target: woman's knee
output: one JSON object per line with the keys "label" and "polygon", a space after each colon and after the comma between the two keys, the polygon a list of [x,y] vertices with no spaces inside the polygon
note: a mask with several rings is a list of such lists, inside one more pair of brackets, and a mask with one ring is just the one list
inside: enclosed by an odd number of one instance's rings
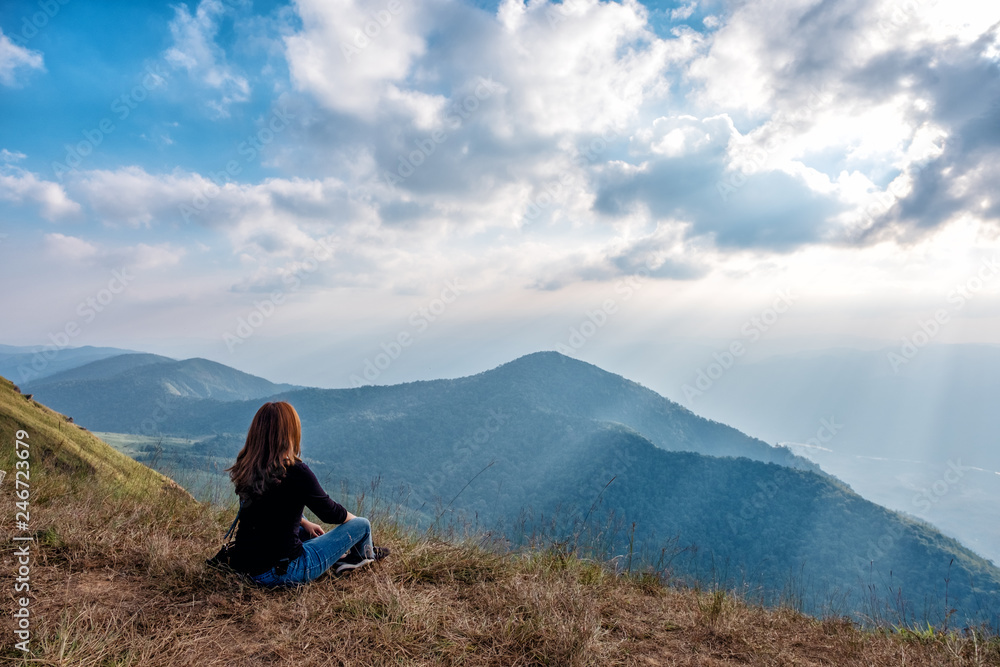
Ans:
{"label": "woman's knee", "polygon": [[371,533],[371,527],[370,523],[368,519],[363,517],[355,517],[343,525],[348,526],[354,529],[362,529],[367,532]]}
{"label": "woman's knee", "polygon": [[365,541],[370,541],[372,536],[371,527],[369,520],[362,517],[357,517],[344,524],[348,534],[355,544]]}

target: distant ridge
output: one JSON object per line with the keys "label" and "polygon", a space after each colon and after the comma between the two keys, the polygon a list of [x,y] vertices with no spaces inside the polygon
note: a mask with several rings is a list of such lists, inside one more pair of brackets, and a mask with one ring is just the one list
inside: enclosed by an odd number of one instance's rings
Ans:
{"label": "distant ridge", "polygon": [[129,354],[98,361],[25,385],[24,390],[36,394],[40,400],[98,430],[139,432],[140,425],[162,413],[168,402],[177,399],[195,399],[213,401],[231,401],[254,400],[300,388],[294,385],[276,384],[207,359],[195,358],[178,361],[150,354]]}
{"label": "distant ridge", "polygon": [[132,354],[136,351],[118,348],[86,346],[61,348],[53,345],[37,346],[20,346],[0,345],[0,374],[16,383],[22,384],[56,374],[91,362],[124,354]]}
{"label": "distant ridge", "polygon": [[31,383],[33,388],[57,384],[63,382],[81,380],[95,380],[109,378],[134,369],[153,364],[176,362],[174,359],[160,355],[145,353],[131,353],[118,355],[88,363],[74,368],[51,375]]}

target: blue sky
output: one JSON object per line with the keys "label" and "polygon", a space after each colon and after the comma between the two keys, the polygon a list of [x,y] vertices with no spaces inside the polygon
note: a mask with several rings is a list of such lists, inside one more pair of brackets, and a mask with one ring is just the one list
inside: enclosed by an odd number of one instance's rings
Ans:
{"label": "blue sky", "polygon": [[[3,279],[4,344],[47,344],[73,329],[71,345],[111,345],[215,360],[280,381],[345,387],[382,353],[389,362],[372,375],[380,383],[474,372],[538,349],[562,349],[635,378],[677,399],[683,394],[662,360],[682,348],[694,367],[710,362],[789,289],[795,303],[754,340],[753,354],[838,345],[901,348],[942,308],[949,317],[932,342],[996,343],[1000,282],[978,272],[998,251],[1000,110],[1000,7],[978,2],[788,1],[665,3],[359,0],[279,2],[106,3],[6,2],[0,20],[0,262]],[[108,291],[116,270],[135,277],[116,292]],[[956,289],[971,290],[957,307]]]}

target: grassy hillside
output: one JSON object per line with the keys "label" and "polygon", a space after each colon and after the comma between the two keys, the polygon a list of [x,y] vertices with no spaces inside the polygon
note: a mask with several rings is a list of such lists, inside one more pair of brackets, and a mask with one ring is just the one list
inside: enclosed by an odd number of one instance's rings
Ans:
{"label": "grassy hillside", "polygon": [[[168,480],[119,454],[52,411],[22,397],[5,381],[0,382],[0,438],[10,443],[19,428],[29,432],[32,450],[32,531],[39,541],[31,567],[31,653],[28,657],[13,647],[10,615],[5,614],[5,638],[0,657],[14,664],[69,665],[667,665],[1000,665],[1000,644],[978,633],[864,632],[843,619],[816,620],[790,611],[765,611],[724,593],[665,587],[658,580],[639,574],[614,575],[612,568],[555,550],[510,552],[481,539],[444,540],[407,530],[395,524],[396,508],[372,502],[371,496],[349,503],[356,512],[370,516],[379,541],[395,549],[389,560],[343,579],[326,578],[292,591],[266,591],[204,566],[203,559],[213,552],[233,512],[198,504]],[[10,573],[16,568],[9,521],[4,523],[2,569]],[[0,494],[4,517],[14,515],[12,494]],[[4,445],[3,469],[12,469],[11,447]]]}
{"label": "grassy hillside", "polygon": [[21,394],[12,382],[0,376],[0,434],[6,440],[0,448],[0,469],[7,470],[10,477],[6,484],[13,485],[15,461],[14,434],[23,429],[28,435],[32,476],[30,482],[33,493],[60,493],[79,486],[99,485],[118,496],[127,495],[139,498],[165,495],[193,500],[190,495],[173,481],[113,449],[78,424],[72,423],[69,418]]}

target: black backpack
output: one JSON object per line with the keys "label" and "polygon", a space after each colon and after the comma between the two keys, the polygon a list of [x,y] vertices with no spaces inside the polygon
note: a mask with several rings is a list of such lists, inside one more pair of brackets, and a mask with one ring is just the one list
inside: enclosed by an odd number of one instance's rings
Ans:
{"label": "black backpack", "polygon": [[213,556],[205,560],[207,566],[226,571],[235,571],[232,566],[231,562],[235,549],[235,533],[244,503],[241,501],[240,508],[231,525],[223,537],[223,544],[219,551]]}

